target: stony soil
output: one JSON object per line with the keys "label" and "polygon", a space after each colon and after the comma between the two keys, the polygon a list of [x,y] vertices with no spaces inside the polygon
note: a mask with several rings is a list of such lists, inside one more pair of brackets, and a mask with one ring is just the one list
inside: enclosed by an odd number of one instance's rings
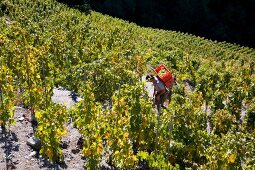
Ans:
{"label": "stony soil", "polygon": [[[31,147],[27,145],[27,140],[34,135],[34,129],[31,123],[31,119],[30,114],[28,110],[21,107],[14,107],[16,108],[14,119],[16,120],[16,124],[13,125],[8,129],[6,131],[0,130],[0,170],[14,169],[21,170],[33,170],[42,169],[46,170],[51,169],[58,169],[79,170],[84,169],[85,161],[82,157],[80,153],[81,151],[78,146],[77,143],[80,137],[80,135],[77,130],[72,124],[67,124],[68,135],[62,139],[63,144],[64,163],[60,165],[58,164],[54,164],[45,159],[35,151]],[[68,108],[77,102],[70,91],[61,89],[54,89],[54,95],[51,99],[56,103],[65,104]]]}

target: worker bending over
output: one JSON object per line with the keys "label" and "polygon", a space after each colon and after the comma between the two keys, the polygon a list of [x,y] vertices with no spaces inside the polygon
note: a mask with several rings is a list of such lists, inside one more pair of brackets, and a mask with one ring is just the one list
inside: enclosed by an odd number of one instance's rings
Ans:
{"label": "worker bending over", "polygon": [[162,108],[166,108],[166,105],[165,107],[164,103],[167,98],[169,94],[169,90],[166,88],[164,83],[156,76],[151,75],[147,75],[146,77],[146,81],[152,82],[154,87],[154,90],[153,97],[155,97],[155,101],[154,105],[156,105],[158,109],[160,105]]}

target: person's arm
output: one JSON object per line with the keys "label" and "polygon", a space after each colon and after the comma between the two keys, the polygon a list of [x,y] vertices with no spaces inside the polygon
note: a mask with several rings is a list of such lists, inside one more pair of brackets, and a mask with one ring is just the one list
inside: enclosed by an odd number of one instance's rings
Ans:
{"label": "person's arm", "polygon": [[160,96],[166,92],[166,89],[161,90],[156,96],[156,99],[157,101],[160,100]]}
{"label": "person's arm", "polygon": [[154,98],[156,94],[156,90],[154,85],[153,92],[153,96]]}
{"label": "person's arm", "polygon": [[166,89],[164,89],[160,91],[159,96],[160,96],[166,92]]}

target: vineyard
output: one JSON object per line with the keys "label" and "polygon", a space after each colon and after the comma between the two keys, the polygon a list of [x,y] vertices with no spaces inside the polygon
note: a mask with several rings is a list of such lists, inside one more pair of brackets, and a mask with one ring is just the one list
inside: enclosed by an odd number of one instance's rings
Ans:
{"label": "vineyard", "polygon": [[[72,123],[81,135],[82,149],[82,154],[86,159],[86,169],[100,169],[100,160],[105,159],[108,164],[117,169],[254,169],[255,159],[255,50],[229,43],[212,41],[180,32],[168,31],[140,27],[131,23],[94,12],[84,13],[53,0],[1,0],[0,5],[0,117],[1,128],[8,130],[14,123],[15,106],[23,106],[37,121],[35,136],[43,143],[39,154],[54,163],[60,163],[65,161],[62,151],[61,142],[62,138],[67,135],[66,125]],[[152,102],[146,90],[143,76],[149,73],[148,65],[157,66],[163,62],[176,76],[177,83],[173,86],[172,99],[167,109],[161,110],[159,115],[152,106]],[[54,87],[63,87],[81,95],[82,100],[69,109],[62,105],[53,103],[51,99]]]}

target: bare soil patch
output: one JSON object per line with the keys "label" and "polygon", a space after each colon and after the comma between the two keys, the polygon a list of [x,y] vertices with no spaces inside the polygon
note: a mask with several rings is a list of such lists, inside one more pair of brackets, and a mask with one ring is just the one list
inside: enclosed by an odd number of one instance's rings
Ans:
{"label": "bare soil patch", "polygon": [[[24,170],[34,170],[41,169],[45,170],[52,169],[57,169],[80,170],[85,169],[85,159],[81,155],[81,151],[77,143],[80,137],[80,135],[77,130],[71,123],[66,125],[68,132],[67,136],[63,138],[62,143],[64,158],[64,163],[60,164],[54,164],[50,162],[39,154],[38,151],[34,151],[31,147],[27,145],[27,140],[34,136],[35,130],[31,122],[31,116],[30,111],[26,109],[21,107],[15,107],[15,114],[14,118],[17,123],[4,130],[0,128],[0,170],[7,170],[11,169]],[[76,99],[75,99],[70,91],[62,89],[54,89],[54,95],[52,99],[55,103],[64,104],[69,108],[72,105],[76,103]]]}

